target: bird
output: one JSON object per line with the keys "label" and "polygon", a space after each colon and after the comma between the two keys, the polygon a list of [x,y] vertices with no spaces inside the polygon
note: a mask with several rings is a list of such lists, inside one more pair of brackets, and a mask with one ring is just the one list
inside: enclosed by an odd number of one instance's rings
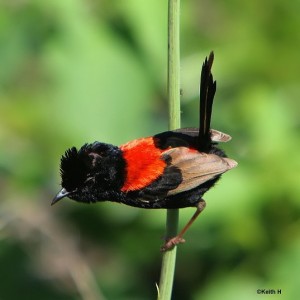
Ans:
{"label": "bird", "polygon": [[216,83],[211,72],[215,53],[211,52],[205,59],[201,69],[200,85],[199,128],[182,128],[159,133],[152,136],[135,139],[119,146],[101,142],[86,143],[80,148],[72,147],[66,150],[60,161],[61,189],[52,201],[51,206],[66,197],[77,202],[90,203],[109,201],[121,203],[135,207],[147,209],[178,209],[188,207],[195,207],[196,211],[189,221],[175,237],[166,237],[165,244],[161,247],[161,251],[171,250],[175,245],[185,242],[183,236],[195,220],[204,209],[206,205],[203,195],[219,180],[222,174],[237,166],[237,161],[227,157],[224,151],[217,146],[221,142],[227,142],[231,139],[230,135],[210,128],[213,102],[216,90]]}

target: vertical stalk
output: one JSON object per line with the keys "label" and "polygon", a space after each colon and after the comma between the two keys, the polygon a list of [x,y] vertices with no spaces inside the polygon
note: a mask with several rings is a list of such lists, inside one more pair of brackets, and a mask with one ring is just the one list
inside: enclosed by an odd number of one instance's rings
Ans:
{"label": "vertical stalk", "polygon": [[[180,128],[180,0],[168,0],[168,91],[169,113],[169,130]],[[163,253],[158,298],[160,300],[167,300],[171,299],[172,291],[176,260],[176,252],[177,248],[176,245],[173,249]],[[172,237],[177,234],[179,214],[178,209],[167,209],[166,232],[166,237]]]}
{"label": "vertical stalk", "polygon": [[169,0],[168,13],[168,91],[169,113],[169,129],[171,130],[180,128],[180,0]]}

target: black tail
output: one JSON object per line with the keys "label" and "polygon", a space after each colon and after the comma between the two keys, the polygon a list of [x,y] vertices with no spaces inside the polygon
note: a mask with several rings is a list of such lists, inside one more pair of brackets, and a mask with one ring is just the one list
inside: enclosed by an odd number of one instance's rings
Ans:
{"label": "black tail", "polygon": [[214,58],[214,54],[215,53],[211,52],[208,59],[206,58],[203,64],[201,73],[200,86],[200,121],[199,128],[198,145],[198,149],[202,152],[209,152],[211,145],[211,141],[210,126],[212,110],[213,101],[216,90],[216,81],[214,81],[211,73],[211,69],[213,62]]}

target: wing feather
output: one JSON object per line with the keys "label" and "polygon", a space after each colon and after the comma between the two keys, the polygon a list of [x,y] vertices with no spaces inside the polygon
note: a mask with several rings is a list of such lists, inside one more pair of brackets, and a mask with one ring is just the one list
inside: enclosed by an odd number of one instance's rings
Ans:
{"label": "wing feather", "polygon": [[176,168],[180,170],[182,178],[181,182],[176,188],[169,191],[167,196],[177,194],[194,188],[199,186],[204,183],[229,170],[235,167],[237,164],[234,160],[227,158],[220,157],[214,154],[200,153],[200,152],[183,147],[176,148],[170,149],[164,152],[164,156],[165,155],[171,158],[171,166]]}
{"label": "wing feather", "polygon": [[[220,131],[214,129],[210,129],[211,137],[212,141],[215,142],[227,142],[231,140],[231,136],[227,134]],[[194,137],[198,137],[199,132],[199,128],[195,128],[189,127],[191,128],[183,128],[172,131],[175,132],[186,134],[186,135]]]}

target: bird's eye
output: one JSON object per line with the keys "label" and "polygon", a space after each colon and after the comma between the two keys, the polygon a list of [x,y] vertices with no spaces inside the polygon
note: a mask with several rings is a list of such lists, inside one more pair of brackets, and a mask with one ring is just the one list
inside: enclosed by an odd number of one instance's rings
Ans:
{"label": "bird's eye", "polygon": [[95,167],[97,163],[97,161],[99,161],[102,157],[103,156],[97,153],[91,152],[93,153],[89,153],[88,155],[89,161],[89,163],[91,167]]}

